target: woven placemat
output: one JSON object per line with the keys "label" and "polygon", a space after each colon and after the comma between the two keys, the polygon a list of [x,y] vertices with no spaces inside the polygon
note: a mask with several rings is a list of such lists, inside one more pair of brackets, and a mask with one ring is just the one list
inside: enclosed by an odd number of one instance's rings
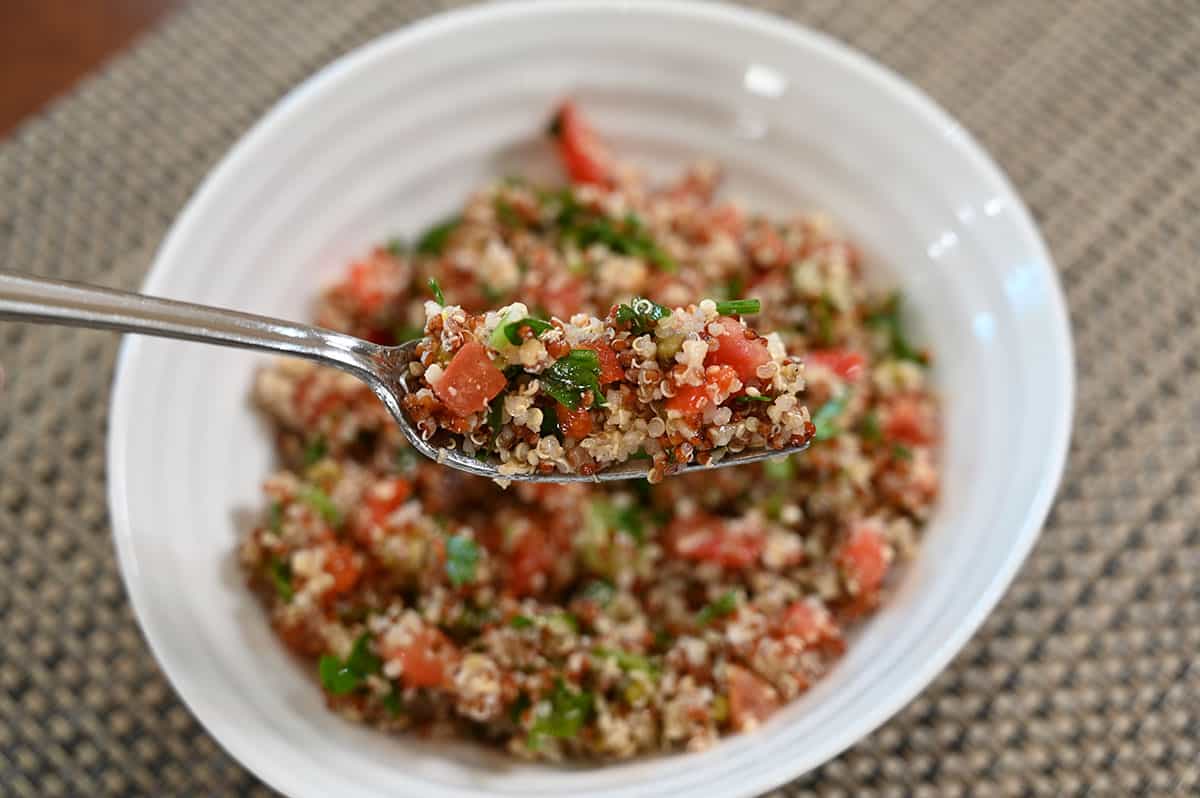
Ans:
{"label": "woven placemat", "polygon": [[[1078,419],[1065,483],[1041,541],[999,608],[951,666],[912,705],[844,755],[777,793],[788,796],[1197,794],[1200,777],[1200,328],[1200,6],[1193,0],[1063,2],[952,0],[770,2],[767,7],[860,47],[923,87],[981,139],[1028,200],[1057,259],[1069,297],[1079,364]],[[117,574],[105,507],[104,420],[117,338],[97,333],[2,325],[0,359],[7,371],[0,429],[0,796],[272,795],[205,734],[170,689],[138,631]],[[194,4],[0,146],[0,263],[5,268],[136,288],[167,226],[214,161],[288,88],[342,52],[443,5],[364,0],[229,0]]]}

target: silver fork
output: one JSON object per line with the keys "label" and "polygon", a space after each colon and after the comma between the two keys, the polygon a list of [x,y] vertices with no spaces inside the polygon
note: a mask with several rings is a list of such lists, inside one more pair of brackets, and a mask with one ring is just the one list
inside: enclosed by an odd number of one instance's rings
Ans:
{"label": "silver fork", "polygon": [[[348,372],[368,385],[394,417],[410,444],[421,454],[446,466],[485,478],[535,482],[584,482],[613,481],[645,477],[649,461],[635,458],[607,468],[594,475],[566,474],[501,474],[493,461],[481,461],[454,448],[442,447],[424,439],[402,411],[401,398],[410,389],[405,377],[416,340],[392,348],[321,328],[241,312],[70,282],[0,272],[0,319],[113,330],[259,350],[301,357]],[[808,445],[775,450],[765,449],[728,454],[708,465],[688,464],[678,474],[741,465],[796,453]]]}

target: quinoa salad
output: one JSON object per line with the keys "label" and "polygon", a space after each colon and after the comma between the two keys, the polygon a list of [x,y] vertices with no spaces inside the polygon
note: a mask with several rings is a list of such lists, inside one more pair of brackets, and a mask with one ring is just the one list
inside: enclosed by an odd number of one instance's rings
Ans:
{"label": "quinoa salad", "polygon": [[[624,375],[602,389],[608,409],[590,408],[587,434],[568,412],[547,425],[547,403],[524,401],[520,377],[502,387],[501,435],[527,430],[549,449],[606,431],[620,392],[637,390],[704,361],[677,360],[661,338],[617,350],[616,336],[630,332],[611,310],[641,300],[674,310],[661,318],[699,323],[744,326],[696,298],[762,300],[753,327],[767,331],[771,364],[805,363],[785,386],[762,374],[714,387],[700,413],[763,421],[774,408],[803,420],[813,445],[803,454],[734,468],[604,484],[515,483],[507,489],[416,456],[383,405],[357,378],[295,359],[276,362],[259,372],[252,392],[274,431],[279,470],[266,480],[261,518],[241,544],[240,563],[281,641],[310,668],[332,711],[389,732],[475,740],[527,759],[613,761],[651,752],[704,749],[726,734],[752,730],[820,679],[843,653],[851,632],[885,600],[897,565],[912,555],[938,494],[939,405],[928,384],[929,354],[906,338],[899,297],[867,284],[860,251],[819,211],[766,216],[718,196],[719,169],[702,163],[667,184],[652,184],[633,166],[615,160],[571,103],[556,111],[547,134],[570,179],[556,186],[504,178],[473,192],[459,213],[409,242],[385,242],[353,262],[317,302],[317,323],[389,345],[420,338],[437,324],[483,325],[475,339],[485,346],[502,322],[556,318],[572,347],[603,336]],[[480,447],[488,411],[476,406],[463,432]],[[518,364],[536,324],[516,325]],[[726,389],[769,400],[716,401]],[[571,339],[575,318],[600,335]],[[551,367],[531,345],[529,367]],[[430,280],[445,293],[430,310]],[[587,457],[604,463],[601,442]]]}
{"label": "quinoa salad", "polygon": [[567,473],[592,475],[604,467],[636,457],[649,460],[647,479],[654,484],[693,460],[705,464],[747,449],[778,449],[806,444],[816,431],[797,395],[803,390],[803,366],[798,356],[789,355],[779,335],[761,336],[733,314],[760,312],[758,300],[708,300],[672,310],[642,296],[613,306],[603,319],[580,312],[566,320],[538,318],[520,301],[479,315],[432,300],[425,303],[426,325],[406,378],[412,385],[403,402],[404,411],[426,441],[438,436],[479,459],[498,458],[500,475]]}

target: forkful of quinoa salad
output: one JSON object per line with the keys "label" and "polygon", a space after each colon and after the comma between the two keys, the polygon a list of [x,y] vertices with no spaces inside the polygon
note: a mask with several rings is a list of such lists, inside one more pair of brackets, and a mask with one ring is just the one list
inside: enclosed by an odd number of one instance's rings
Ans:
{"label": "forkful of quinoa salad", "polygon": [[455,468],[502,481],[606,481],[644,477],[654,484],[670,474],[738,465],[791,454],[808,447],[816,429],[798,396],[804,387],[802,361],[788,354],[779,336],[758,334],[741,317],[760,312],[759,300],[705,301],[673,309],[641,297],[613,306],[603,319],[580,313],[566,319],[537,317],[520,301],[482,314],[445,304],[439,287],[433,281],[434,300],[426,301],[423,337],[404,346],[411,356],[399,385],[403,431],[419,453]]}
{"label": "forkful of quinoa salad", "polygon": [[760,311],[758,300],[712,301],[671,309],[642,297],[614,306],[603,320],[580,313],[567,320],[538,318],[519,302],[479,315],[445,304],[440,287],[431,280],[435,300],[427,302],[424,335],[399,346],[386,346],[325,329],[223,309],[86,285],[0,272],[0,318],[108,329],[284,353],[338,368],[365,382],[393,416],[413,448],[443,465],[499,481],[572,482],[645,478],[656,483],[669,474],[737,465],[790,454],[807,447],[816,429],[796,395],[803,389],[803,367],[776,335],[760,336],[740,318]]}

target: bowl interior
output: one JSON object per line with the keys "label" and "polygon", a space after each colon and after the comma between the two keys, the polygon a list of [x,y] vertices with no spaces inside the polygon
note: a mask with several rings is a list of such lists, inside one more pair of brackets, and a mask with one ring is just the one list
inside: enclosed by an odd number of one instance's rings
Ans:
{"label": "bowl interior", "polygon": [[221,164],[178,220],[146,284],[150,293],[302,319],[320,287],[374,241],[411,234],[458,206],[472,186],[504,173],[558,174],[540,133],[549,108],[566,93],[576,97],[616,150],[655,173],[670,174],[702,155],[726,166],[726,193],[772,213],[823,207],[862,245],[879,281],[902,288],[918,338],[931,344],[945,404],[944,494],[916,561],[901,575],[891,603],[866,625],[832,675],[754,734],[730,738],[708,752],[648,759],[597,769],[563,769],[518,763],[472,746],[387,737],[344,722],[326,711],[312,676],[278,646],[236,567],[236,547],[248,520],[261,506],[259,485],[273,465],[269,435],[247,399],[259,355],[160,340],[129,340],[122,351],[112,411],[109,477],[115,534],[127,586],[150,643],[181,696],[227,749],[274,786],[292,795],[474,794],[555,795],[646,794],[743,795],[769,788],[833,756],[895,712],[943,667],[991,608],[1036,536],[1061,470],[1070,422],[1072,365],[1064,311],[1050,260],[1022,205],[998,171],[956,124],[899,79],[827,39],[758,15],[721,8],[651,3],[630,7],[588,2],[491,7],[452,14],[381,40],[333,66],[288,96]]}

